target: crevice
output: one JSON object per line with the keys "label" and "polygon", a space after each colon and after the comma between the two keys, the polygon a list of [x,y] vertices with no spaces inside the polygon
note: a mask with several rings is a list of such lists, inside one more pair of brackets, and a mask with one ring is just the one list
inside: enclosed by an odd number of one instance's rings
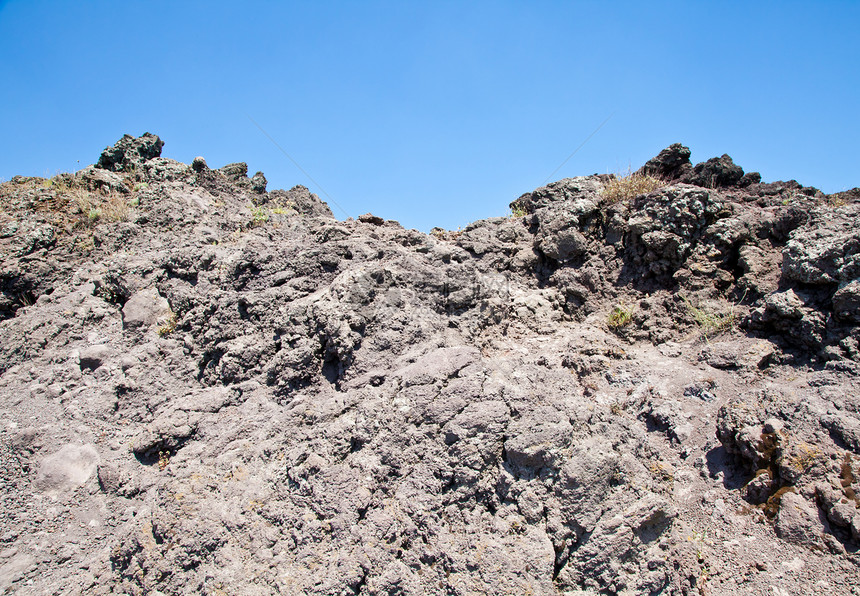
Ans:
{"label": "crevice", "polygon": [[352,588],[353,594],[357,596],[362,592],[366,584],[368,575],[368,570],[362,570],[362,574],[358,582]]}

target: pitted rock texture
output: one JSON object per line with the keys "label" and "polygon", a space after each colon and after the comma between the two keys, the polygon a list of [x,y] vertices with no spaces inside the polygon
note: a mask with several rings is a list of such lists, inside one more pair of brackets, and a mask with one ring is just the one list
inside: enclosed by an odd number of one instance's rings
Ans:
{"label": "pitted rock texture", "polygon": [[610,205],[601,197],[608,175],[565,179],[524,195],[512,203],[520,217],[484,219],[456,232],[420,233],[373,214],[341,221],[306,187],[268,191],[262,172],[250,178],[244,162],[213,169],[200,157],[190,166],[161,157],[161,139],[125,137],[103,153],[97,166],[49,180],[18,177],[0,186],[0,413],[0,484],[0,590],[25,594],[719,594],[858,593],[860,527],[860,393],[858,333],[860,310],[853,230],[859,212],[850,192],[832,198],[793,182],[763,184],[724,156],[692,167],[688,148],[674,144],[642,169],[667,181],[665,188]]}

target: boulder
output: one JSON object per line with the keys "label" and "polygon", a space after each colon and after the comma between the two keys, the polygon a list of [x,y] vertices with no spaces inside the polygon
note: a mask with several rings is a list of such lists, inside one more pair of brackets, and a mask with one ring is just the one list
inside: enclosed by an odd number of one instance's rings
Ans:
{"label": "boulder", "polygon": [[860,231],[857,227],[857,221],[860,216],[860,205],[852,204],[836,210],[830,209],[813,212],[806,224],[793,231],[783,251],[783,277],[786,281],[817,285],[848,283],[860,277]]}
{"label": "boulder", "polygon": [[679,143],[675,143],[663,150],[655,157],[649,160],[646,164],[641,167],[638,173],[651,176],[669,181],[678,180],[690,174],[692,170],[692,166],[690,160],[691,153],[689,148]]}
{"label": "boulder", "polygon": [[70,491],[86,483],[96,471],[99,463],[99,455],[94,445],[90,444],[77,445],[69,443],[65,445],[56,452],[44,458],[39,467],[35,482],[37,487],[46,492],[65,492]]}
{"label": "boulder", "polygon": [[164,143],[158,136],[148,133],[136,138],[126,134],[116,143],[103,151],[95,167],[116,172],[131,171],[151,159],[160,156]]}
{"label": "boulder", "polygon": [[126,193],[130,190],[121,177],[115,173],[109,170],[99,168],[95,166],[89,166],[79,173],[80,177],[91,190],[99,190],[104,189],[117,192]]}
{"label": "boulder", "polygon": [[207,170],[208,166],[205,160],[202,156],[199,156],[194,158],[191,165],[192,169],[197,172],[201,172]]}
{"label": "boulder", "polygon": [[217,170],[227,178],[227,179],[235,182],[247,177],[248,169],[247,163],[243,162],[236,162],[225,165]]}
{"label": "boulder", "polygon": [[779,501],[779,507],[775,527],[777,536],[785,540],[811,547],[820,547],[822,535],[826,529],[820,519],[816,509],[812,506],[800,495],[789,490],[783,493]]}
{"label": "boulder", "polygon": [[835,293],[832,299],[833,309],[834,315],[841,320],[850,323],[860,323],[860,282],[854,280],[841,286]]}
{"label": "boulder", "polygon": [[744,172],[742,168],[734,163],[732,159],[729,155],[725,154],[718,158],[713,158],[695,165],[690,173],[686,174],[682,181],[698,186],[709,188],[720,188],[736,186],[744,176]]}
{"label": "boulder", "polygon": [[147,328],[157,324],[162,324],[167,321],[171,314],[170,304],[155,288],[147,288],[132,295],[122,307],[123,323],[126,328]]}
{"label": "boulder", "polygon": [[251,190],[256,193],[261,194],[266,192],[267,181],[263,173],[263,172],[258,171],[250,179]]}

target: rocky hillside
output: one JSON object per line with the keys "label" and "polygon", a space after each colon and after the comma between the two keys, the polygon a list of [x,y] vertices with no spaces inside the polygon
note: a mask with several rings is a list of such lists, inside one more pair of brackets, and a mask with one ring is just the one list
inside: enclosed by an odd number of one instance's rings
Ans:
{"label": "rocky hillside", "polygon": [[673,144],[627,179],[596,175],[561,180],[514,200],[511,217],[481,220],[460,231],[424,234],[372,215],[341,221],[306,187],[268,191],[263,173],[250,177],[243,162],[212,169],[199,157],[190,166],[160,157],[163,141],[150,134],[120,139],[91,168],[49,179],[16,177],[0,186],[0,499],[0,592],[28,594],[312,594],[326,595],[615,594],[719,595],[860,594],[860,225],[860,189],[830,196],[795,182],[764,183],[723,156],[693,166],[688,148]]}

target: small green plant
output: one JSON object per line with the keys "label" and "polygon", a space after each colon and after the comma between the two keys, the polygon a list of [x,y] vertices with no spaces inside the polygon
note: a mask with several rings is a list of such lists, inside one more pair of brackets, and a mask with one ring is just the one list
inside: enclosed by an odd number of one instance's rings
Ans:
{"label": "small green plant", "polygon": [[511,213],[510,218],[520,218],[524,217],[528,214],[527,211],[520,206],[516,205],[511,208]]}
{"label": "small green plant", "polygon": [[279,199],[275,204],[275,206],[270,209],[270,214],[281,215],[293,215],[299,212],[295,202],[291,199]]}
{"label": "small green plant", "polygon": [[616,177],[606,184],[601,195],[601,202],[606,205],[610,205],[642,195],[650,193],[667,185],[665,181],[649,175],[641,174],[636,172],[632,173],[628,170],[628,173]]}
{"label": "small green plant", "polygon": [[157,329],[157,332],[160,337],[166,337],[173,333],[177,327],[179,322],[178,317],[176,313],[171,311],[170,315],[166,322]]}
{"label": "small green plant", "polygon": [[696,324],[706,339],[710,336],[729,331],[737,326],[737,317],[734,311],[736,305],[732,304],[728,310],[718,311],[704,306],[696,307],[686,297],[682,296],[681,297],[688,311],[693,318]]}
{"label": "small green plant", "polygon": [[266,209],[262,207],[251,207],[252,221],[253,224],[263,224],[269,220],[269,215]]}
{"label": "small green plant", "polygon": [[699,575],[696,582],[700,596],[706,596],[709,592],[706,586],[713,572],[706,558],[706,547],[714,545],[713,541],[708,539],[705,531],[699,532],[693,530],[692,534],[687,536],[687,541],[692,542],[694,546],[696,562],[699,566]]}
{"label": "small green plant", "polygon": [[610,313],[607,319],[607,325],[613,330],[618,330],[627,326],[632,322],[635,309],[633,306],[627,307],[620,305],[616,305]]}

